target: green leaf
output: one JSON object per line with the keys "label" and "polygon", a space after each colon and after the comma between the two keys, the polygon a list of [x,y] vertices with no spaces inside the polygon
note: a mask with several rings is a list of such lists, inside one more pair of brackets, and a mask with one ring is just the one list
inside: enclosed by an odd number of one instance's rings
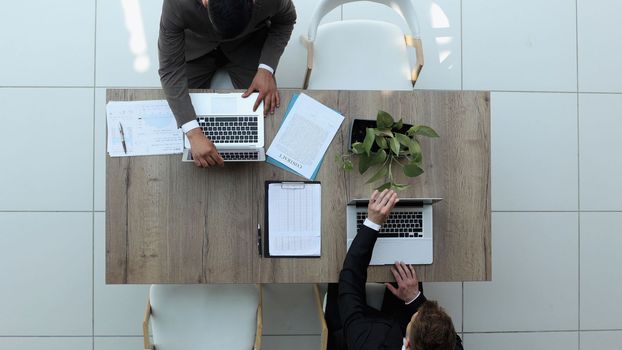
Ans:
{"label": "green leaf", "polygon": [[405,189],[407,188],[411,186],[408,184],[403,184],[391,183],[391,188],[397,191],[400,191]]}
{"label": "green leaf", "polygon": [[387,189],[391,188],[392,183],[390,182],[388,182],[376,188],[376,190],[380,191],[380,192],[384,190],[385,189]]}
{"label": "green leaf", "polygon": [[351,160],[347,159],[343,161],[345,162],[344,163],[343,168],[348,171],[351,171],[353,168],[353,164]]}
{"label": "green leaf", "polygon": [[415,162],[411,162],[407,164],[406,164],[403,169],[405,175],[409,177],[416,177],[422,174],[423,174],[424,170],[419,167]]}
{"label": "green leaf", "polygon": [[373,153],[369,157],[365,154],[359,155],[359,174],[363,174],[371,167],[380,164],[384,163],[387,157],[386,151],[380,149],[380,151]]}
{"label": "green leaf", "polygon": [[422,153],[420,152],[414,154],[412,159],[413,159],[412,161],[418,165],[421,166],[422,160]]}
{"label": "green leaf", "polygon": [[371,157],[368,156],[364,153],[359,155],[359,163],[358,170],[361,175],[365,173],[371,166]]}
{"label": "green leaf", "polygon": [[394,121],[391,115],[388,113],[384,111],[378,111],[377,118],[377,128],[382,129],[390,129],[393,125]]}
{"label": "green leaf", "polygon": [[365,153],[369,156],[372,147],[375,139],[374,129],[372,128],[367,128],[366,131],[366,135],[363,144]]}
{"label": "green leaf", "polygon": [[407,132],[409,136],[418,135],[435,138],[439,137],[435,130],[430,127],[423,125],[418,125],[410,128]]}
{"label": "green leaf", "polygon": [[342,158],[339,154],[335,154],[334,161],[336,162],[340,162],[340,161]]}
{"label": "green leaf", "polygon": [[411,139],[412,142],[411,143],[409,146],[409,148],[411,155],[416,157],[418,153],[420,157],[422,152],[420,144],[416,139]]}
{"label": "green leaf", "polygon": [[387,154],[386,151],[381,149],[381,150],[373,154],[372,155],[370,162],[370,165],[373,166],[384,163],[387,158]]}
{"label": "green leaf", "polygon": [[390,139],[389,140],[390,146],[392,151],[395,155],[399,155],[400,147],[400,143],[397,138],[392,138]]}
{"label": "green leaf", "polygon": [[403,127],[403,120],[401,119],[393,125],[393,129],[398,131],[402,129]]}
{"label": "green leaf", "polygon": [[375,131],[374,131],[377,136],[386,137],[394,137],[394,133],[388,130],[381,130],[375,129]]}
{"label": "green leaf", "polygon": [[395,137],[401,144],[410,149],[413,141],[411,138],[403,134],[399,133],[395,133]]}
{"label": "green leaf", "polygon": [[359,155],[365,153],[365,148],[362,142],[356,142],[352,144],[352,149],[353,153]]}
{"label": "green leaf", "polygon": [[376,144],[382,149],[387,149],[388,147],[388,146],[387,142],[385,138],[380,136],[376,136],[375,139]]}
{"label": "green leaf", "polygon": [[386,176],[388,172],[388,166],[383,166],[385,165],[381,166],[377,173],[370,178],[366,183],[368,184],[376,181]]}

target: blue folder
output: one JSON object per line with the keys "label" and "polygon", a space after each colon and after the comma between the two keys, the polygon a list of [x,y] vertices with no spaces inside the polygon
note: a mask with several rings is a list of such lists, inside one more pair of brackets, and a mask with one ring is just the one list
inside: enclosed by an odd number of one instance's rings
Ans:
{"label": "blue folder", "polygon": [[[266,162],[273,165],[290,172],[301,177],[305,177],[304,176],[286,166],[277,160],[267,155],[266,156]],[[289,103],[281,124],[282,125],[285,120],[288,116],[295,102],[300,94],[296,92],[292,97]],[[324,159],[324,155],[312,175],[312,176],[308,179],[314,181],[316,178]]]}

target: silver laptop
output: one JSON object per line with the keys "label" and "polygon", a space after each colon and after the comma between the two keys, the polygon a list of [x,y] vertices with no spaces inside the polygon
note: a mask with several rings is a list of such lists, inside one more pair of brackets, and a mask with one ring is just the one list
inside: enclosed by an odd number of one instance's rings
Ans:
{"label": "silver laptop", "polygon": [[[231,162],[265,161],[263,101],[254,113],[253,106],[257,98],[257,93],[252,94],[246,98],[241,97],[242,93],[191,93],[190,97],[197,116],[197,121],[203,132],[215,145],[224,161]],[[184,144],[183,161],[193,161],[189,141],[184,135]]]}
{"label": "silver laptop", "polygon": [[[442,199],[436,198],[401,198],[393,209],[387,221],[381,228],[372,255],[370,265],[383,265],[394,264],[397,260],[410,264],[431,264],[433,260],[433,211],[432,204]],[[357,233],[367,216],[368,198],[349,202],[347,208],[347,248],[348,250]]]}

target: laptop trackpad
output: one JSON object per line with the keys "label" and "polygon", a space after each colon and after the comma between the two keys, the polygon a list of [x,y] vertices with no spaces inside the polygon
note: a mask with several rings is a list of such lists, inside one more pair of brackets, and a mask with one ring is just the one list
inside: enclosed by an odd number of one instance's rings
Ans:
{"label": "laptop trackpad", "polygon": [[[384,239],[378,240],[374,248],[370,265],[388,265],[393,264],[397,261],[401,261],[408,264],[431,264],[433,248],[431,239],[419,238],[413,239]],[[348,240],[348,248],[352,240]]]}

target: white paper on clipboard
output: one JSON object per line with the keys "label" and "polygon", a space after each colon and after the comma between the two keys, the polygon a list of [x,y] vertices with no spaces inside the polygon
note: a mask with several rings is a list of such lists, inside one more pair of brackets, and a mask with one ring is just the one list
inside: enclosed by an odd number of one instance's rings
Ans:
{"label": "white paper on clipboard", "polygon": [[321,250],[321,185],[317,183],[286,183],[272,183],[268,185],[268,208],[269,252],[271,256],[320,256]]}

